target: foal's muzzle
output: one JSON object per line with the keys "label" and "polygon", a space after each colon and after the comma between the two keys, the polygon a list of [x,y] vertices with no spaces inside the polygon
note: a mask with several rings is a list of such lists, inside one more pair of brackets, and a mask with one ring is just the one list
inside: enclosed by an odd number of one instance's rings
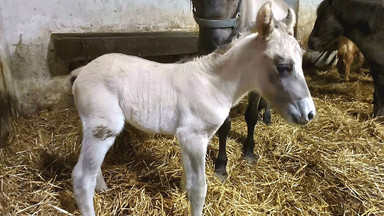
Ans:
{"label": "foal's muzzle", "polygon": [[300,125],[305,125],[309,123],[314,117],[315,116],[314,111],[310,111],[307,115],[304,115],[304,117],[298,117],[294,115],[292,117],[294,123]]}
{"label": "foal's muzzle", "polygon": [[291,107],[290,112],[290,119],[292,123],[300,125],[305,125],[312,121],[316,114],[316,112],[314,104],[312,98],[305,98],[301,100],[298,103]]}

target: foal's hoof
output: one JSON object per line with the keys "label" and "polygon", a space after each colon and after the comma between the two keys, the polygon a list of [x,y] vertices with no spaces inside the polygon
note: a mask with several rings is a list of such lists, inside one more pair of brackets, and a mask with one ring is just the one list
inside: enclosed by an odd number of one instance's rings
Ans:
{"label": "foal's hoof", "polygon": [[96,185],[95,190],[97,192],[103,192],[108,190],[109,189],[105,183],[104,184]]}
{"label": "foal's hoof", "polygon": [[223,183],[228,177],[228,175],[225,169],[215,169],[215,174],[217,178],[219,178]]}

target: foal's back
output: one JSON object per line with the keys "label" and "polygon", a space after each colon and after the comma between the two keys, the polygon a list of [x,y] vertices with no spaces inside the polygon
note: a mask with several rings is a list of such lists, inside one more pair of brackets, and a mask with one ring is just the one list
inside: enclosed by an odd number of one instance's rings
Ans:
{"label": "foal's back", "polygon": [[193,61],[181,64],[161,64],[136,57],[119,54],[108,54],[98,58],[87,65],[78,76],[73,87],[73,92],[78,110],[83,120],[89,119],[93,120],[107,118],[100,113],[100,110],[109,110],[117,120],[122,115],[126,121],[139,129],[149,132],[167,134],[175,134],[177,129],[184,120],[179,116],[195,118],[194,113],[211,105],[204,102],[204,98],[209,98],[208,93],[213,91],[200,92],[204,89],[209,89],[210,81],[211,77],[200,63]]}
{"label": "foal's back", "polygon": [[78,76],[74,84],[73,91],[77,107],[81,116],[94,115],[100,110],[108,110],[117,114],[115,116],[124,116],[125,120],[134,126],[142,130],[156,133],[163,132],[167,133],[174,130],[170,121],[166,122],[160,120],[166,116],[172,120],[177,100],[175,93],[175,86],[171,84],[176,74],[174,71],[178,69],[178,65],[165,64],[161,64],[136,57],[119,54],[108,54],[98,58],[87,65]]}

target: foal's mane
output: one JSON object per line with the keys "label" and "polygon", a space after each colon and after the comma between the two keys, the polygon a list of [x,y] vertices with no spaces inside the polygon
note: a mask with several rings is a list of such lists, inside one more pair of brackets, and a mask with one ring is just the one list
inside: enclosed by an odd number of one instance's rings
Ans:
{"label": "foal's mane", "polygon": [[326,10],[330,2],[332,2],[331,5],[336,16],[342,19],[342,21],[352,24],[356,24],[365,25],[369,28],[371,32],[375,32],[379,30],[384,28],[384,0],[330,0],[324,0],[320,5],[318,9],[318,14]]}
{"label": "foal's mane", "polygon": [[[225,54],[231,49],[244,38],[250,34],[252,34],[252,32],[246,32],[248,33],[242,34],[237,38],[238,37],[234,37],[230,43],[219,46],[216,50],[211,53],[207,55],[201,56],[196,57],[192,59],[193,62],[199,62],[202,60],[208,60],[209,64],[212,66],[216,64],[216,59],[219,58]],[[188,60],[184,62],[189,62],[190,60]]]}
{"label": "foal's mane", "polygon": [[[214,57],[214,58],[225,54],[226,53],[233,47],[242,40],[248,36],[252,34],[258,34],[256,30],[257,29],[250,29],[250,30],[240,33],[237,36],[232,38],[231,42],[222,45],[218,47],[215,51],[207,56]],[[282,24],[280,21],[275,20],[275,29],[281,32],[287,33],[285,24],[283,24],[285,26],[281,27],[282,25]],[[197,58],[202,58],[200,57],[199,57]]]}

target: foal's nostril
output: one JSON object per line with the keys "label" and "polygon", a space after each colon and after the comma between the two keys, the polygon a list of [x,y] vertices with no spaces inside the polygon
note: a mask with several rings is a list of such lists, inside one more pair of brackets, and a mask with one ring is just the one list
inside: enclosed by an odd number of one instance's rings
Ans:
{"label": "foal's nostril", "polygon": [[314,117],[314,112],[312,111],[308,113],[308,120],[311,121]]}

